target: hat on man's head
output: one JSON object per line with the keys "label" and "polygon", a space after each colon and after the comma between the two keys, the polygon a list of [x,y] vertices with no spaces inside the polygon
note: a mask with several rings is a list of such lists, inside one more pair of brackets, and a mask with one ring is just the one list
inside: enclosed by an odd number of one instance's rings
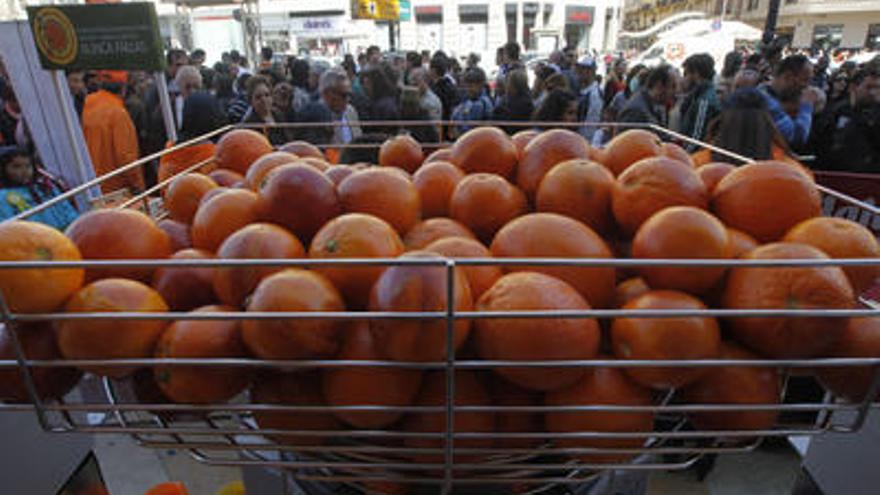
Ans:
{"label": "hat on man's head", "polygon": [[128,74],[126,71],[108,70],[103,70],[98,73],[99,80],[104,83],[117,83],[126,84],[128,81]]}
{"label": "hat on man's head", "polygon": [[597,66],[595,59],[591,56],[585,55],[578,60],[576,64],[578,66],[587,68],[591,68],[595,69]]}

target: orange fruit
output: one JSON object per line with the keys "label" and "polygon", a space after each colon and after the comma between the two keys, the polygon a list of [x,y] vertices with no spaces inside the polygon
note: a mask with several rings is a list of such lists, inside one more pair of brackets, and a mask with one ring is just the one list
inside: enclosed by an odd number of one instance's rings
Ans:
{"label": "orange fruit", "polygon": [[[791,267],[736,267],[729,270],[723,297],[723,307],[731,309],[851,309],[855,302],[854,293],[844,272],[838,267],[795,266]],[[730,327],[735,338],[758,353],[777,358],[808,358],[826,353],[843,334],[847,323],[846,319],[830,317],[750,317],[730,319]],[[824,260],[829,258],[818,249],[804,244],[784,243],[774,243],[761,246],[744,255],[742,259],[765,259],[769,260],[804,259]]]}
{"label": "orange fruit", "polygon": [[171,250],[173,252],[192,247],[189,225],[174,220],[166,219],[158,221],[157,226],[168,236]]}
{"label": "orange fruit", "polygon": [[614,176],[602,165],[586,160],[577,159],[563,162],[556,165],[544,176],[537,191],[535,205],[537,211],[562,214],[582,222],[598,232],[606,233],[610,231],[612,226],[611,205],[611,196],[615,181]]}
{"label": "orange fruit", "polygon": [[617,177],[632,165],[644,159],[663,155],[663,144],[656,134],[647,130],[637,129],[631,129],[616,135],[605,147],[602,157],[604,165]]}
{"label": "orange fruit", "polygon": [[[461,236],[445,237],[434,241],[426,246],[423,250],[441,255],[448,258],[491,258],[492,254],[485,246],[475,239]],[[462,265],[461,268],[467,278],[474,302],[478,300],[503,274],[502,269],[496,265]]]}
{"label": "orange fruit", "polygon": [[661,150],[660,155],[669,158],[680,161],[694,168],[695,166],[694,162],[689,154],[680,146],[674,143],[665,142],[661,146]]}
{"label": "orange fruit", "polygon": [[194,247],[215,252],[227,237],[241,228],[259,220],[260,215],[259,206],[259,199],[256,193],[249,190],[233,189],[221,193],[201,204],[193,220],[191,234]]}
{"label": "orange fruit", "polygon": [[582,159],[586,160],[590,158],[591,148],[585,139],[578,134],[569,130],[561,129],[546,131],[533,138],[523,150],[517,170],[517,186],[526,194],[530,200],[534,198],[541,181],[546,173],[557,164],[572,159]]}
{"label": "orange fruit", "polygon": [[813,182],[805,175],[789,165],[777,162],[758,162],[738,167],[719,182],[712,196],[712,211],[728,226],[746,233],[763,243],[776,241],[782,238],[788,230],[803,221],[821,215],[820,195]]}
{"label": "orange fruit", "polygon": [[498,230],[507,223],[527,211],[527,203],[522,191],[497,174],[479,173],[469,175],[462,179],[455,188],[450,201],[450,211],[451,217],[469,228],[480,239],[485,242],[489,242]]}
{"label": "orange fruit", "polygon": [[513,179],[518,157],[518,152],[516,146],[508,135],[497,127],[483,126],[474,128],[466,132],[457,139],[451,149],[451,156],[450,161],[455,164],[468,174],[477,173],[491,173],[499,175],[509,180]]}
{"label": "orange fruit", "polygon": [[203,195],[199,203],[200,207],[216,196],[227,191],[232,190],[232,188],[221,186],[210,190]]}
{"label": "orange fruit", "polygon": [[518,156],[522,158],[524,151],[525,147],[536,137],[541,133],[537,131],[532,129],[525,129],[517,132],[511,136],[511,140],[512,140],[517,149]]}
{"label": "orange fruit", "polygon": [[279,148],[279,151],[290,153],[302,158],[309,157],[325,160],[325,156],[318,147],[305,141],[298,140],[289,142]]}
{"label": "orange fruit", "polygon": [[[447,267],[441,265],[401,265],[388,267],[378,279],[372,290],[369,307],[371,311],[388,312],[429,311],[448,312],[447,292]],[[447,347],[447,320],[442,318],[419,320],[396,320],[378,319],[370,321],[370,327],[378,349],[388,358],[396,361],[421,362],[439,361],[445,359],[449,351]],[[461,269],[454,268],[453,309],[460,312],[473,310],[473,301],[467,279]],[[459,319],[454,322],[453,343],[456,350],[460,348],[471,332],[471,320]],[[436,254],[423,251],[414,251],[401,256],[408,259],[427,258],[440,259]]]}
{"label": "orange fruit", "polygon": [[249,168],[245,177],[245,182],[248,188],[256,192],[259,191],[264,178],[268,172],[282,165],[296,162],[300,159],[297,155],[282,151],[278,151],[264,155],[256,160]]}
{"label": "orange fruit", "polygon": [[[586,369],[581,379],[568,388],[550,392],[545,396],[544,405],[551,406],[609,405],[620,406],[649,406],[652,402],[651,391],[631,381],[621,369],[604,367]],[[545,414],[545,426],[548,432],[561,433],[593,432],[606,433],[627,433],[650,432],[654,429],[654,417],[651,412],[579,411],[577,412],[549,412]],[[641,438],[561,438],[553,440],[556,445],[563,448],[636,449],[644,447],[648,436]],[[579,460],[586,463],[623,463],[638,454],[616,453],[576,454]]]}
{"label": "orange fruit", "polygon": [[[155,349],[155,358],[246,358],[246,351],[242,340],[239,320],[181,320],[172,323],[161,335]],[[214,367],[205,367],[163,366],[159,365],[154,368],[154,377],[163,394],[175,402],[205,404],[224,402],[239,394],[247,386],[249,379],[247,368],[218,366]],[[204,306],[192,312],[198,313],[231,312],[233,308],[222,306]]]}
{"label": "orange fruit", "polygon": [[223,169],[216,169],[208,174],[209,178],[211,179],[221,187],[226,187],[233,188],[245,183],[245,178],[243,175],[231,170]]}
{"label": "orange fruit", "polygon": [[[551,213],[536,213],[523,216],[514,220],[503,227],[495,237],[491,245],[493,256],[501,258],[612,258],[612,252],[602,239],[588,227],[574,219]],[[508,266],[504,267],[505,271],[534,271],[556,277],[570,284],[583,296],[592,308],[607,308],[613,303],[615,290],[615,269],[610,267],[544,266]]]}
{"label": "orange fruit", "polygon": [[[56,342],[54,329],[49,322],[38,322],[40,323],[23,324],[19,323],[17,336],[26,359],[33,360],[60,360],[61,355]],[[60,398],[67,394],[78,382],[82,373],[74,368],[64,367],[31,367],[29,371],[38,395],[41,399]],[[26,402],[30,401],[23,374],[16,368],[0,369],[0,400],[15,402]],[[0,327],[0,360],[15,360],[16,356],[14,343],[8,326],[4,325]]]}
{"label": "orange fruit", "polygon": [[[355,213],[343,215],[327,223],[312,240],[309,250],[309,257],[317,259],[367,258],[394,258],[403,253],[404,247],[400,238],[389,224],[375,216]],[[340,291],[351,309],[360,309],[366,307],[374,284],[385,269],[381,266],[364,266],[362,267],[325,265],[312,268],[327,277]]]}
{"label": "orange fruit", "polygon": [[423,163],[424,164],[436,161],[443,161],[448,162],[451,157],[451,148],[441,148],[443,149],[438,149],[430,153],[425,159]]}
{"label": "orange fruit", "polygon": [[421,201],[423,217],[427,218],[448,216],[450,199],[456,186],[465,176],[461,169],[451,163],[443,161],[437,161],[426,163],[417,170],[413,177],[413,183],[418,191]]}
{"label": "orange fruit", "polygon": [[758,247],[759,245],[757,241],[746,233],[739,231],[735,229],[727,228],[729,244],[728,251],[731,258],[735,259],[752,250]]}
{"label": "orange fruit", "polygon": [[222,169],[228,169],[244,176],[253,162],[262,156],[273,151],[272,145],[264,135],[253,130],[245,129],[235,129],[223,135],[216,145],[216,162],[218,167]]}
{"label": "orange fruit", "polygon": [[180,482],[165,482],[152,487],[144,495],[190,495],[184,484]]}
{"label": "orange fruit", "polygon": [[708,192],[712,194],[720,181],[727,175],[737,168],[733,165],[726,163],[714,162],[716,163],[708,163],[699,167],[696,169],[698,174],[704,183]]}
{"label": "orange fruit", "polygon": [[404,245],[408,251],[423,249],[434,241],[448,237],[458,237],[474,239],[474,235],[468,228],[457,222],[448,218],[432,218],[421,222],[415,226],[408,232],[404,238]]}
{"label": "orange fruit", "polygon": [[357,171],[350,165],[340,164],[338,165],[334,165],[325,171],[324,173],[336,187],[346,178]]}
{"label": "orange fruit", "polygon": [[[265,359],[295,359],[326,358],[334,355],[339,347],[338,337],[342,327],[341,321],[322,319],[280,319],[276,320],[245,320],[242,325],[243,339],[249,350],[257,357]],[[269,312],[339,312],[345,309],[341,296],[326,278],[315,272],[298,269],[287,269],[263,278],[252,295],[247,306],[247,311]]]}
{"label": "orange fruit", "polygon": [[199,173],[188,173],[173,180],[169,185],[165,193],[164,203],[170,218],[186,224],[190,224],[197,210],[202,197],[210,190],[218,187],[217,183],[207,176]]}
{"label": "orange fruit", "polygon": [[[252,402],[259,404],[266,404],[296,406],[315,406],[319,407],[327,405],[321,393],[321,380],[317,372],[299,372],[297,373],[264,373],[254,380],[254,385],[251,391]],[[254,411],[254,419],[260,428],[291,432],[330,431],[342,429],[334,415],[320,412],[264,411]],[[278,443],[291,446],[317,446],[329,441],[330,437],[321,435],[269,434],[268,437]]]}
{"label": "orange fruit", "polygon": [[[422,380],[421,370],[381,367],[364,367],[338,367],[327,369],[322,377],[323,393],[329,406],[361,406],[370,405],[390,407],[410,406],[416,399]],[[382,356],[370,331],[369,323],[365,321],[352,322],[345,332],[345,337],[338,359],[347,360],[381,360]],[[389,411],[355,411],[339,410],[334,412],[339,419],[356,428],[377,430],[387,427],[402,417],[404,413]]]}
{"label": "orange fruit", "polygon": [[[491,406],[489,395],[485,387],[480,381],[476,373],[471,371],[456,371],[454,376],[455,382],[454,405],[459,406]],[[422,387],[416,401],[416,406],[442,406],[446,404],[447,390],[447,379],[445,371],[436,371],[425,374]],[[495,412],[474,412],[455,412],[453,420],[454,433],[481,433],[490,434],[495,431]],[[407,416],[402,427],[404,431],[416,433],[446,433],[447,418],[445,413],[414,413]],[[403,440],[406,447],[424,449],[442,449],[446,443],[442,440],[437,438],[420,438],[408,437]],[[493,441],[491,437],[480,439],[454,439],[454,448],[491,448]],[[443,463],[443,454],[416,454],[412,456],[417,463]],[[479,455],[457,454],[455,458],[456,463],[473,462],[479,459]]]}
{"label": "orange fruit", "polygon": [[300,158],[300,162],[312,167],[322,173],[326,171],[331,167],[330,163],[323,159],[318,158],[314,157],[303,157],[305,158]]}
{"label": "orange fruit", "polygon": [[694,170],[681,162],[667,158],[660,157],[646,159],[633,164],[620,174],[612,193],[612,208],[614,216],[622,230],[629,235],[633,235],[643,223],[655,213],[669,206],[690,206],[706,209],[708,205],[708,195],[705,185]]}
{"label": "orange fruit", "polygon": [[379,150],[379,165],[399,168],[411,173],[415,172],[422,163],[424,158],[423,152],[420,144],[415,139],[408,135],[399,135],[387,139],[381,146]]}
{"label": "orange fruit", "polygon": [[[589,318],[548,319],[526,318],[492,318],[477,320],[475,334],[478,350],[481,357],[488,360],[521,361],[579,360],[592,358],[597,354],[600,340],[600,331],[597,321]],[[477,302],[477,311],[518,311],[541,310],[551,311],[570,310],[587,310],[591,307],[574,288],[559,279],[535,272],[522,272],[506,275],[497,281]],[[584,368],[495,368],[496,372],[508,380],[526,389],[543,391],[554,390],[570,386],[582,376]]]}
{"label": "orange fruit", "polygon": [[[244,227],[229,236],[221,245],[217,252],[217,257],[223,259],[276,259],[285,260],[305,257],[305,250],[299,240],[283,228],[267,223],[255,223]],[[219,267],[214,270],[213,288],[220,301],[229,306],[236,308],[241,307],[247,298],[257,286],[261,280],[272,274],[285,269],[281,266],[252,266],[233,268]]]}
{"label": "orange fruit", "polygon": [[205,174],[211,172],[216,166],[214,159],[216,151],[216,146],[211,141],[204,142],[184,147],[164,155],[159,160],[159,165],[157,173],[157,181],[160,183],[165,181],[200,163],[205,163],[194,171]]}
{"label": "orange fruit", "polygon": [[[875,358],[880,357],[880,318],[851,318],[837,343],[826,353],[827,357],[838,358]],[[865,366],[838,366],[820,368],[816,370],[818,379],[823,386],[834,394],[851,402],[858,403],[863,401],[877,371],[877,367]]]}
{"label": "orange fruit", "polygon": [[[727,228],[710,213],[697,208],[686,206],[665,208],[654,214],[638,229],[632,244],[632,257],[636,259],[725,259],[730,257],[730,243]],[[664,289],[677,290],[695,294],[702,294],[715,286],[725,273],[725,267],[639,266],[638,271],[649,286],[655,289]]]}
{"label": "orange fruit", "polygon": [[263,218],[284,227],[301,239],[308,242],[325,223],[340,214],[342,209],[335,187],[331,180],[313,167],[298,162],[277,167],[266,175],[260,187],[258,209]]}
{"label": "orange fruit", "polygon": [[[105,209],[91,211],[82,215],[67,228],[65,234],[77,247],[83,258],[89,260],[113,260],[165,259],[172,254],[170,240],[167,234],[147,215],[131,209]],[[147,282],[151,280],[154,268],[121,267],[119,268],[92,268],[86,270],[86,279],[90,281],[100,278],[123,277]]]}
{"label": "orange fruit", "polygon": [[[720,335],[719,327],[714,317],[630,318],[622,317],[614,319],[611,330],[611,340],[615,357],[624,360],[678,360],[711,359],[717,357],[719,351]],[[626,372],[633,380],[642,385],[661,390],[680,387],[696,380],[705,372],[707,368],[680,368],[665,366],[654,368],[640,367],[626,368]],[[701,301],[687,294],[674,291],[659,290],[648,292],[632,300],[622,307],[626,310],[699,310],[707,308]]]}
{"label": "orange fruit", "polygon": [[[688,403],[699,404],[749,405],[759,404],[766,405],[779,404],[780,384],[776,369],[771,367],[749,366],[707,367],[702,377],[696,382],[682,389],[682,399]],[[694,426],[701,430],[759,430],[772,429],[778,416],[779,411],[712,411],[688,413]],[[718,359],[733,360],[752,360],[760,358],[737,344],[722,341]]]}
{"label": "orange fruit", "polygon": [[[152,356],[155,344],[169,322],[162,320],[63,320],[56,323],[58,348],[66,359],[99,359],[146,358]],[[89,284],[74,294],[67,303],[65,309],[66,313],[113,312],[168,312],[168,307],[157,292],[142,283],[131,280],[116,278],[107,278]],[[122,367],[95,367],[83,369],[96,374],[117,378],[130,374],[135,369]]]}
{"label": "orange fruit", "polygon": [[[802,222],[793,227],[783,238],[783,242],[789,242],[807,244],[819,249],[833,259],[862,258],[880,258],[880,246],[872,232],[858,223],[844,218],[822,217],[816,217]],[[873,285],[875,281],[880,275],[880,266],[875,265],[843,267],[857,296]]]}
{"label": "orange fruit", "polygon": [[617,285],[615,293],[615,307],[620,308],[632,300],[650,291],[650,287],[645,282],[643,278],[639,277],[634,277],[623,281]]}
{"label": "orange fruit", "polygon": [[[83,283],[85,271],[81,268],[34,268],[28,269],[0,270],[0,292],[10,310],[15,313],[44,313],[54,311],[62,306],[72,294],[79,290]],[[82,257],[76,245],[56,229],[40,223],[27,221],[7,221],[0,224],[0,260],[5,262],[32,261],[81,261]]]}
{"label": "orange fruit", "polygon": [[[153,276],[152,286],[162,297],[172,311],[190,311],[199,307],[215,303],[217,299],[213,287],[215,267],[190,267],[168,266],[158,268]],[[170,258],[176,260],[209,260],[214,258],[213,254],[203,250],[188,248],[174,253]]]}
{"label": "orange fruit", "polygon": [[410,179],[391,168],[374,167],[354,174],[342,181],[338,188],[339,198],[344,211],[348,213],[362,213],[374,215],[384,220],[394,227],[400,235],[404,234],[421,220],[421,205],[418,191]]}

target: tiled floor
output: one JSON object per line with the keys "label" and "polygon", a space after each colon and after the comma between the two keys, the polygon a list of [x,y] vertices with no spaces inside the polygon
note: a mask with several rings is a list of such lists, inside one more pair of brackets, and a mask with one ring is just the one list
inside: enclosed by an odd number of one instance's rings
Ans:
{"label": "tiled floor", "polygon": [[[204,466],[191,459],[188,454],[172,451],[159,451],[140,448],[128,436],[102,435],[96,439],[96,451],[112,495],[142,495],[151,486],[168,480],[183,481],[192,495],[213,495],[222,487],[233,481],[242,479],[241,470],[234,468]],[[657,472],[650,475],[647,495],[789,495],[799,471],[800,460],[792,450],[782,447],[771,449],[764,449],[745,455],[731,455],[719,457],[715,467],[704,482],[697,481],[696,476],[692,471],[680,472]],[[251,495],[277,495],[260,493]]]}

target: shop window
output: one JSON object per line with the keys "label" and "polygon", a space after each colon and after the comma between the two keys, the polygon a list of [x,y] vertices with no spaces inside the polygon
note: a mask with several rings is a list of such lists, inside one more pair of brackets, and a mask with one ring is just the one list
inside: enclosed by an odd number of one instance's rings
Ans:
{"label": "shop window", "polygon": [[760,4],[760,0],[748,0],[748,3],[747,10],[751,11],[756,10],[759,8]]}
{"label": "shop window", "polygon": [[837,24],[835,25],[815,25],[813,33],[812,48],[817,49],[822,49],[828,51],[838,48],[842,42],[843,24]]}
{"label": "shop window", "polygon": [[871,24],[869,27],[865,45],[868,50],[880,50],[880,24]]}
{"label": "shop window", "polygon": [[539,5],[536,3],[523,3],[523,26],[522,37],[525,50],[531,50],[535,48],[535,44],[531,34],[536,25],[536,20],[539,9]]}
{"label": "shop window", "polygon": [[518,5],[514,3],[507,3],[505,6],[505,17],[507,29],[507,42],[516,42],[517,16],[517,11]]}
{"label": "shop window", "polygon": [[547,27],[550,23],[550,19],[552,15],[554,6],[551,4],[545,4],[543,8],[543,26]]}
{"label": "shop window", "polygon": [[567,5],[565,13],[565,24],[564,33],[566,46],[574,47],[578,50],[583,51],[589,49],[589,41],[590,27],[593,23],[594,13],[594,7]]}

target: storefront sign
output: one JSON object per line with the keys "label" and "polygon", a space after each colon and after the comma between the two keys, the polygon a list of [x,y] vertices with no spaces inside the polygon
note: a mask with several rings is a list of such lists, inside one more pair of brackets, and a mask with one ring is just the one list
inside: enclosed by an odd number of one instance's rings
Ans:
{"label": "storefront sign", "polygon": [[145,70],[156,71],[164,69],[164,58],[155,7],[153,3],[127,3],[121,4],[66,5],[28,7],[27,12],[42,67],[50,70],[79,69]]}
{"label": "storefront sign", "polygon": [[593,25],[594,7],[567,5],[565,18],[566,20],[566,24],[576,24]]}
{"label": "storefront sign", "polygon": [[399,0],[399,21],[410,21],[412,18],[412,9],[411,0]]}
{"label": "storefront sign", "polygon": [[294,18],[290,19],[289,30],[295,35],[309,35],[313,36],[322,35],[339,35],[344,29],[344,19],[341,15],[337,17],[314,17]]}
{"label": "storefront sign", "polygon": [[400,6],[398,0],[353,0],[352,7],[352,19],[382,20],[393,21],[399,20],[400,16]]}

